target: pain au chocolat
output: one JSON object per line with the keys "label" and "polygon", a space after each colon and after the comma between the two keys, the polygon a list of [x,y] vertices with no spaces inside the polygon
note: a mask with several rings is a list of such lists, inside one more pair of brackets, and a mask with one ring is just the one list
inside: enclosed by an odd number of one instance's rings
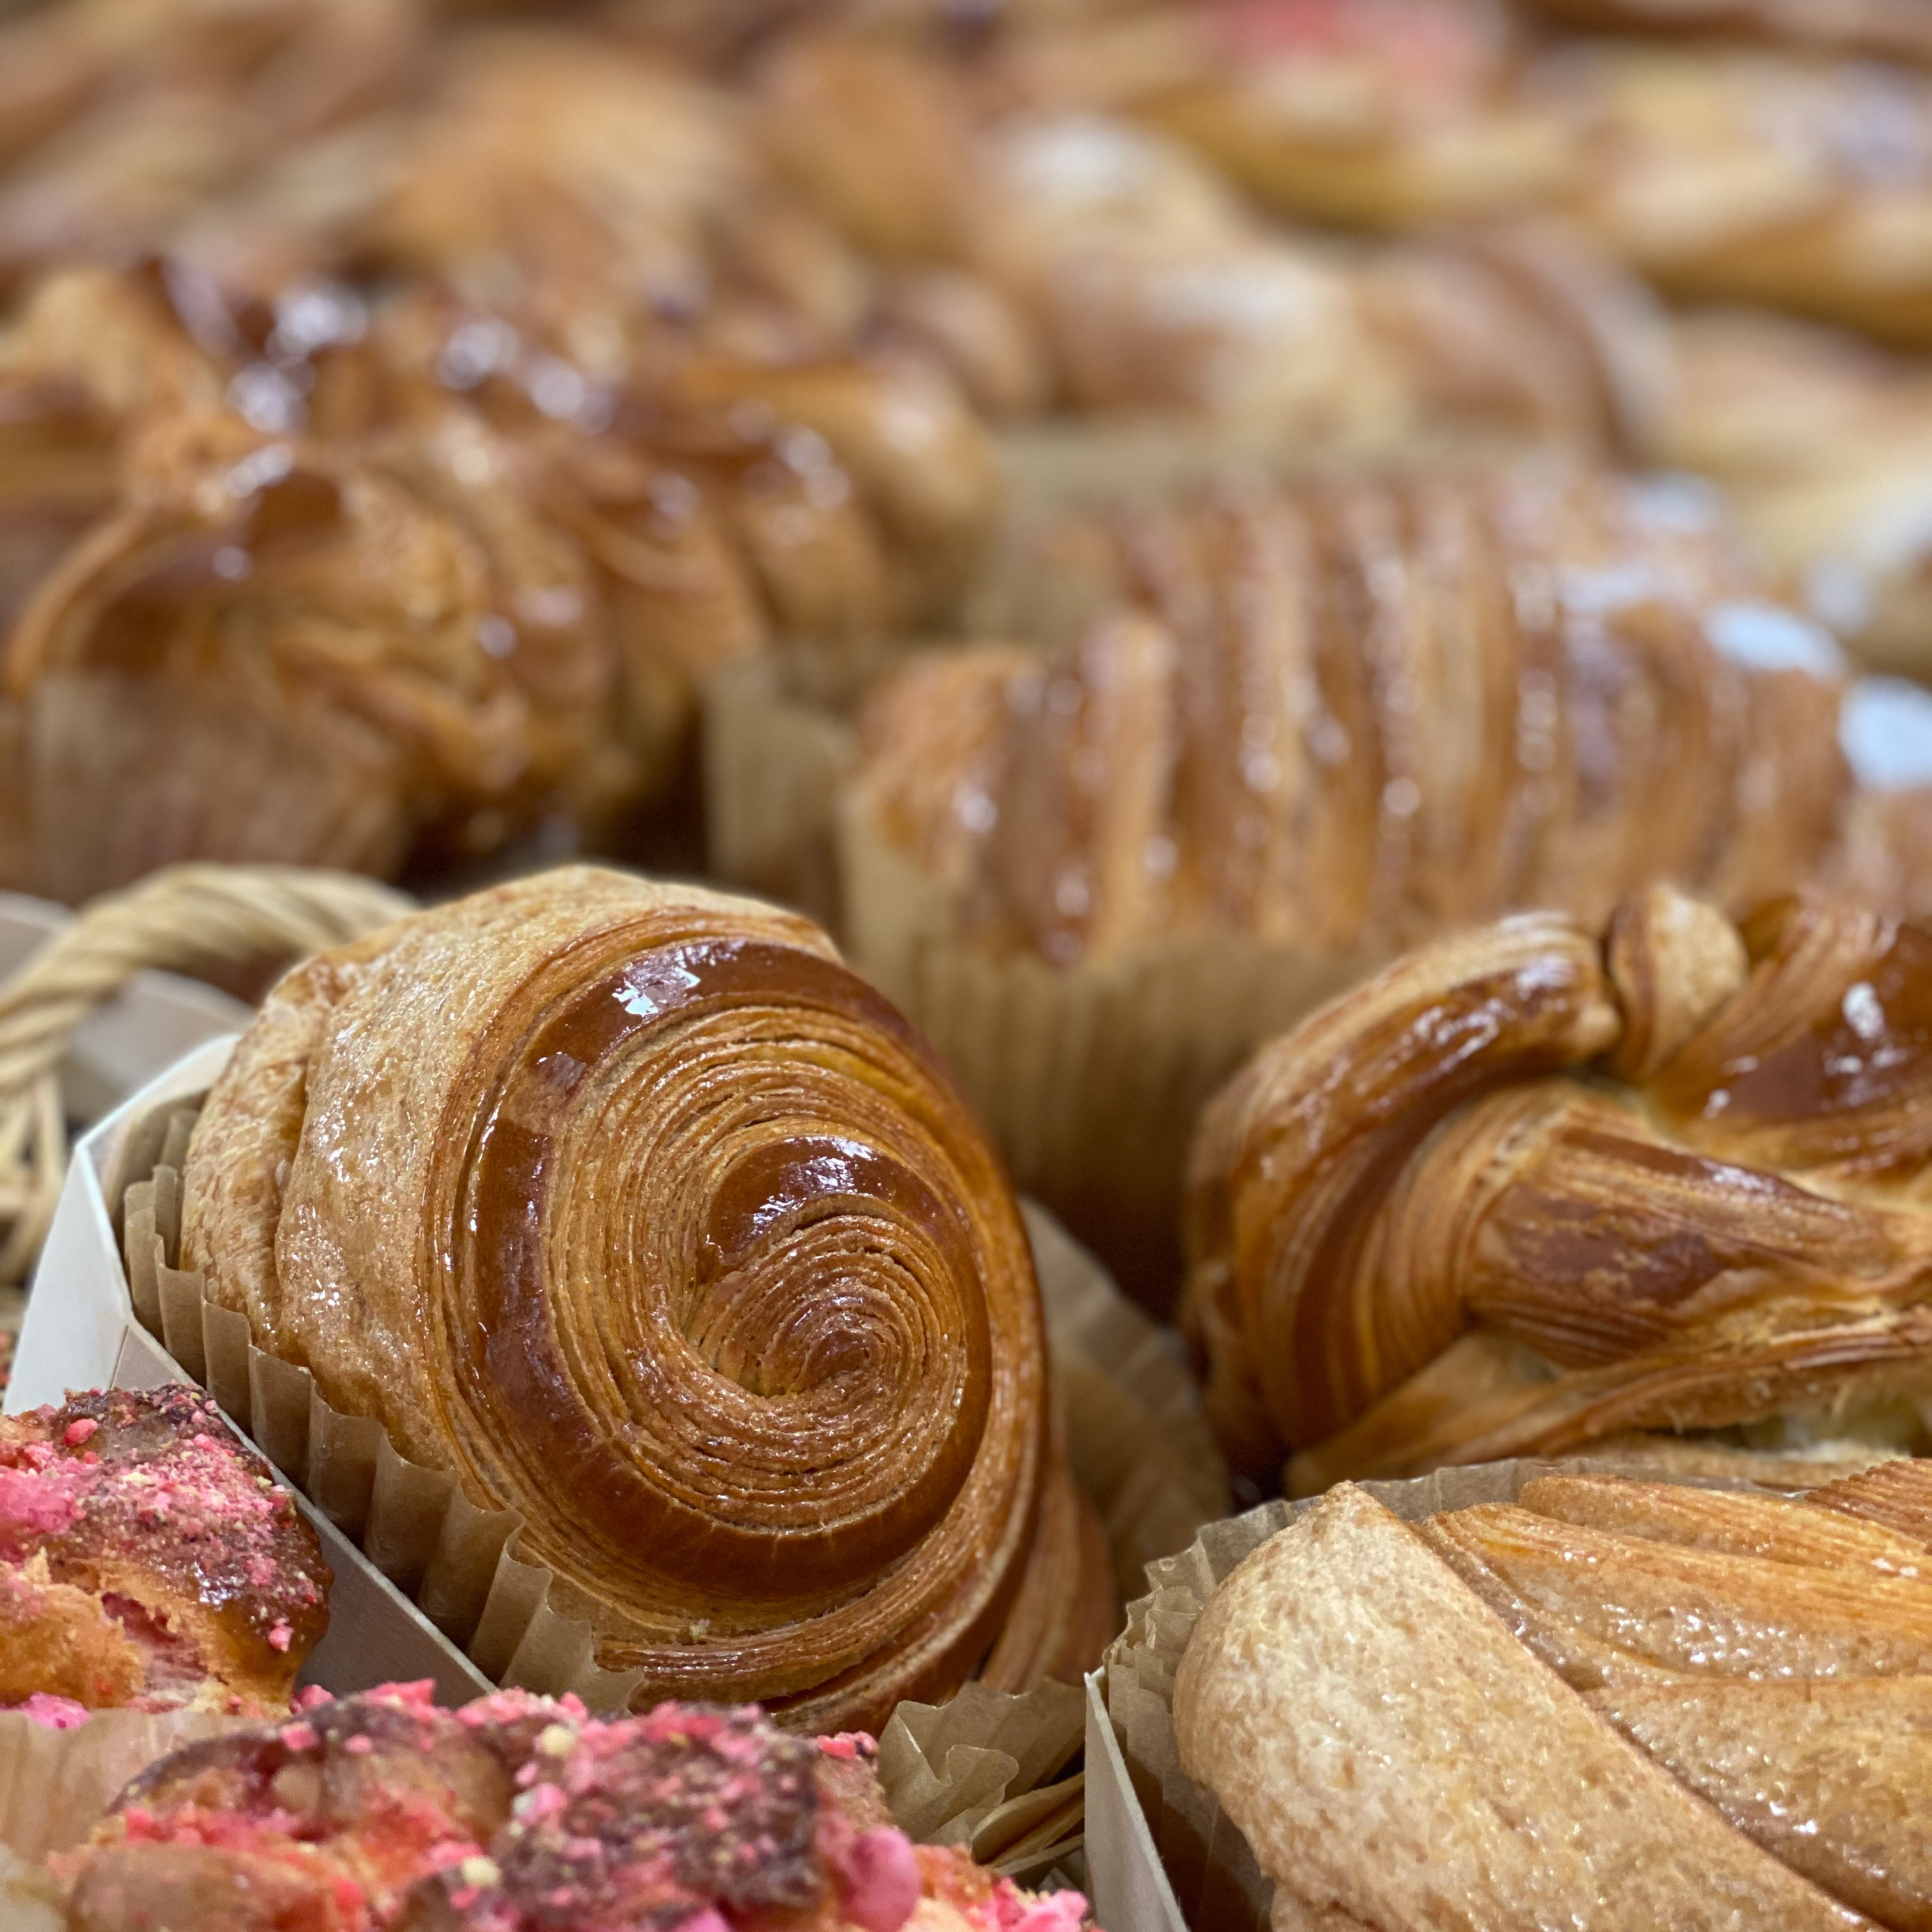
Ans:
{"label": "pain au chocolat", "polygon": [[996,1643],[1007,1659],[1030,1649],[1006,1624],[1033,1566],[1058,1563],[1078,1515],[1054,1508],[1042,1313],[1025,1232],[991,1150],[925,1044],[804,920],[748,902],[584,867],[508,885],[422,914],[300,967],[273,994],[208,1100],[186,1162],[183,1256],[218,1304],[247,1313],[258,1347],[308,1369],[338,1409],[378,1420],[403,1455],[452,1472],[475,1504],[521,1512],[523,1556],[548,1565],[596,1630],[601,1664],[645,1673],[636,1695],[765,1700],[796,1724],[881,1724],[899,1697],[950,1694]]}
{"label": "pain au chocolat", "polygon": [[1711,1448],[1916,1446],[1932,1377],[1932,1220],[1926,1214],[1932,932],[1821,900],[1776,900],[1740,924],[1666,889],[1653,889],[1598,930],[1556,915],[1526,915],[1423,948],[1261,1051],[1203,1116],[1190,1176],[1188,1315],[1224,1447],[1251,1471],[1288,1464],[1292,1490],[1511,1456],[1568,1454],[1633,1432],[1694,1432]]}

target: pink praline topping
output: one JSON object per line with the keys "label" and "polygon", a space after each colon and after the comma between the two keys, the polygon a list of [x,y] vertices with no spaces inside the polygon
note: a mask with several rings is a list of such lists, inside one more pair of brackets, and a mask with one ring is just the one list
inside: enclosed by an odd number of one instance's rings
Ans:
{"label": "pink praline topping", "polygon": [[910,1841],[903,1832],[884,1826],[860,1835],[835,1852],[844,1916],[866,1932],[899,1932],[919,1904],[922,1887],[920,1868]]}

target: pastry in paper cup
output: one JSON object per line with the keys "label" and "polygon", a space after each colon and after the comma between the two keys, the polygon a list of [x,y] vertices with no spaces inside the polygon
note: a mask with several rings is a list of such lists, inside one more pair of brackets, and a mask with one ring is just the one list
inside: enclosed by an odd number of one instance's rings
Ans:
{"label": "pastry in paper cup", "polygon": [[[192,1144],[131,1200],[127,1229],[135,1308],[272,1456],[490,1676],[610,1706],[659,1690],[764,1698],[788,1724],[884,1719],[905,1695],[950,1694],[987,1654],[1015,1659],[1009,1688],[1072,1670],[1103,1632],[1066,1606],[1112,1591],[1104,1540],[1084,1518],[1052,1441],[1038,1289],[1012,1198],[928,1049],[804,921],[739,900],[579,868],[497,890],[311,962],[274,993],[194,1124]],[[439,1262],[411,1231],[454,1211],[474,1228]],[[646,1387],[666,1439],[654,1440],[628,1405]],[[610,1508],[645,1510],[651,1534],[620,1535]]]}
{"label": "pastry in paper cup", "polygon": [[1559,903],[1596,916],[1660,872],[1707,880],[1714,894],[1750,896],[1810,874],[1832,854],[1851,781],[1831,718],[1843,667],[1826,635],[1766,596],[1734,534],[1705,497],[1548,463],[1468,472],[1226,485],[1162,505],[1094,512],[1056,526],[1033,600],[1066,640],[1046,654],[997,644],[916,659],[872,694],[842,808],[840,892],[853,955],[934,1041],[992,1128],[1017,1178],[1101,1255],[1130,1292],[1160,1298],[1171,1288],[1186,1142],[1196,1112],[1246,1053],[1407,942],[1524,904]]}
{"label": "pastry in paper cup", "polygon": [[[1357,1798],[1340,1763],[1388,1717],[1390,1738],[1416,1718],[1451,1753],[1433,1761],[1404,1744],[1388,1762],[1406,1786],[1374,1836],[1384,1847],[1454,1787],[1427,1868],[1461,1898],[1486,1898],[1487,1876],[1463,1864],[1494,1800],[1544,1783],[1537,1820],[1574,1814],[1576,1830],[1526,1828],[1504,1852],[1516,1888],[1484,1922],[1533,1924],[1538,1910],[1586,1912],[1590,1924],[1732,1924],[1756,1900],[1762,1922],[1846,1926],[1897,1922],[1922,1856],[1884,1820],[1908,1816],[1889,1784],[1920,1748],[1909,1709],[1926,1687],[1911,1619],[1924,1613],[1922,1465],[1898,1461],[1794,1499],[1743,1484],[1660,1484],[1627,1466],[1582,1461],[1482,1465],[1406,1482],[1348,1485],[1311,1502],[1278,1502],[1209,1528],[1185,1556],[1154,1566],[1107,1670],[1108,1706],[1138,1793],[1189,1924],[1258,1927],[1403,1918],[1412,1867],[1354,1857],[1365,1839],[1344,1816]],[[1309,1862],[1289,1863],[1252,1800],[1264,1762],[1268,1806],[1310,1802],[1332,1812]],[[1298,1670],[1296,1714],[1276,1724],[1280,1753],[1255,1756],[1247,1726]],[[1223,1639],[1256,1605],[1294,1632],[1238,1654]],[[1467,1694],[1493,1670],[1494,1710],[1508,1713],[1507,1747],[1499,1751]],[[1605,1644],[1606,1606],[1654,1600],[1655,1618]],[[1318,1779],[1293,1766],[1317,1732],[1331,1754]],[[1774,1818],[1750,1793],[1767,1777],[1786,1798]],[[1848,1758],[1828,1735],[1840,1723],[1858,1731]],[[1240,1772],[1206,1740],[1222,1724]],[[1711,1897],[1687,1898],[1683,1875],[1694,1869]],[[1573,1881],[1580,1867],[1603,1882],[1588,1898]],[[1725,1739],[1742,1723],[1748,1745],[1726,1750]],[[1254,1840],[1216,1800],[1226,1793]],[[1337,1646],[1336,1617],[1354,1634]],[[1846,1862],[1846,1832],[1864,1849]]]}

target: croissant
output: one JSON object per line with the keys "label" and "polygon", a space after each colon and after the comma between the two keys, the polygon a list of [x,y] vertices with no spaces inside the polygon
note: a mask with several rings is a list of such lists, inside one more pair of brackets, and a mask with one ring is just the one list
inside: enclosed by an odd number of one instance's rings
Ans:
{"label": "croissant", "polygon": [[1887,1405],[1909,1404],[1932,1378],[1926,1304],[1932,1282],[1932,1231],[1916,1203],[1926,1156],[1918,995],[1930,938],[1918,927],[1813,898],[1774,900],[1738,927],[1708,907],[1660,887],[1619,909],[1604,934],[1557,914],[1526,915],[1423,948],[1261,1052],[1202,1116],[1190,1171],[1187,1312],[1223,1443],[1251,1471],[1292,1450],[1292,1487],[1520,1455],[1560,1454],[1628,1431],[1754,1432],[1754,1442],[1888,1437]]}
{"label": "croissant", "polygon": [[1932,1868],[1912,1801],[1927,1772],[1932,1654],[1932,1500],[1922,1464],[1900,1463],[1798,1500],[1559,1474],[1529,1482],[1516,1505],[1484,1504],[1404,1523],[1361,1489],[1341,1485],[1257,1550],[1217,1588],[1193,1630],[1174,1681],[1174,1713],[1183,1766],[1214,1793],[1276,1885],[1274,1925],[1407,1928],[1443,1924],[1446,1901],[1463,1922],[1510,1932],[1561,1923],[1606,1932],[1652,1928],[1918,1928],[1932,1915]]}
{"label": "croissant", "polygon": [[1595,919],[1654,875],[1702,880],[1723,896],[1758,894],[1808,876],[1832,841],[1847,777],[1837,741],[1816,720],[1835,704],[1834,655],[1825,635],[1762,598],[1723,519],[1688,486],[1630,484],[1575,470],[1534,466],[1487,476],[1228,488],[1173,505],[1069,518],[1043,537],[1016,628],[1074,640],[1050,659],[993,648],[908,667],[875,698],[857,790],[890,838],[948,889],[969,936],[1067,965],[1184,928],[1233,929],[1310,951],[1361,950],[1523,904],[1558,903]]}
{"label": "croissant", "polygon": [[926,1046],[803,920],[747,902],[575,868],[463,899],[301,968],[273,994],[212,1094],[186,1160],[183,1256],[220,1305],[247,1313],[258,1346],[310,1370],[332,1405],[379,1421],[404,1455],[453,1473],[474,1503],[520,1512],[526,1557],[548,1564],[597,1630],[599,1662],[645,1673],[639,1695],[765,1700],[796,1725],[880,1724],[900,1697],[950,1694],[993,1644],[1030,1563],[1057,1562],[1040,1512],[1048,1465],[1042,1315],[1024,1231],[992,1154]]}

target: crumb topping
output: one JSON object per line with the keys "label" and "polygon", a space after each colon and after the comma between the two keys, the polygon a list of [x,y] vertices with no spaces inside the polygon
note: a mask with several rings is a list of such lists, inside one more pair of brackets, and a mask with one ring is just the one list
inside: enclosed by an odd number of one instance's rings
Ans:
{"label": "crumb topping", "polygon": [[150,1572],[168,1594],[194,1599],[275,1650],[286,1654],[300,1636],[304,1653],[324,1623],[329,1571],[288,1492],[272,1481],[265,1465],[232,1436],[211,1399],[184,1384],[154,1390],[92,1390],[0,1422],[0,1563],[19,1566],[44,1557],[50,1578],[98,1589],[102,1572],[112,1569],[123,1592],[130,1566]]}

